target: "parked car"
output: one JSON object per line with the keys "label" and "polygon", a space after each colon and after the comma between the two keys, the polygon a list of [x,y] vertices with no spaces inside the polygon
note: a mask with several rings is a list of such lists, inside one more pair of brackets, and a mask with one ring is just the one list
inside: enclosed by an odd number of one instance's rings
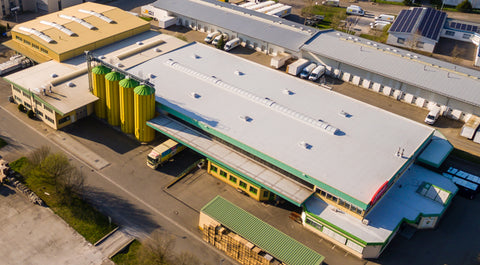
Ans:
{"label": "parked car", "polygon": [[216,31],[214,32],[212,32],[207,35],[204,40],[207,43],[211,43],[214,38],[221,34],[220,32]]}
{"label": "parked car", "polygon": [[310,64],[304,68],[300,74],[300,77],[305,79],[308,78],[311,73],[316,67],[317,65],[314,63],[312,63]]}
{"label": "parked car", "polygon": [[325,73],[325,69],[326,69],[324,65],[318,65],[311,73],[308,80],[315,81]]}

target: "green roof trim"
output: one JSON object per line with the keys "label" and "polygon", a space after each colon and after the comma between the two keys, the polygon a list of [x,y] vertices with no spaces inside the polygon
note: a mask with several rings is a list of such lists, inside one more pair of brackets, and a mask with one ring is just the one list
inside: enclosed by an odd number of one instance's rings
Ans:
{"label": "green roof trim", "polygon": [[140,84],[135,80],[130,78],[126,78],[122,80],[119,83],[120,86],[126,88],[134,88],[138,86]]}
{"label": "green roof trim", "polygon": [[232,231],[254,244],[285,264],[292,265],[318,265],[322,264],[324,257],[313,250],[304,245],[256,217],[228,201],[220,196],[216,196],[213,200],[206,204],[200,211],[211,217]]}
{"label": "green roof trim", "polygon": [[146,85],[141,85],[136,87],[135,86],[134,93],[139,95],[146,96],[153,94],[154,94],[155,91],[156,90],[151,87]]}
{"label": "green roof trim", "polygon": [[109,81],[119,81],[123,79],[124,79],[125,76],[122,74],[118,72],[111,72],[107,74],[106,73],[105,79]]}
{"label": "green roof trim", "polygon": [[98,66],[97,66],[92,69],[92,73],[100,75],[104,75],[111,72],[111,69],[107,68],[106,66],[100,65]]}

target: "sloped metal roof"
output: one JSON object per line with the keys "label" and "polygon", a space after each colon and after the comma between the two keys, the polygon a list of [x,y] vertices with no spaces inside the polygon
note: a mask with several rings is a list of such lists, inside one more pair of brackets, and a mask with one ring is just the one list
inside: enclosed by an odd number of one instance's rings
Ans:
{"label": "sloped metal roof", "polygon": [[301,46],[318,32],[316,29],[280,18],[268,15],[234,5],[214,0],[160,0],[151,4],[155,7],[175,13],[227,29],[295,51],[299,51]]}
{"label": "sloped metal roof", "polygon": [[322,264],[324,257],[311,249],[249,213],[221,197],[217,196],[202,208],[201,211],[216,220],[229,229],[264,250],[269,254],[286,264],[291,265],[318,265]]}

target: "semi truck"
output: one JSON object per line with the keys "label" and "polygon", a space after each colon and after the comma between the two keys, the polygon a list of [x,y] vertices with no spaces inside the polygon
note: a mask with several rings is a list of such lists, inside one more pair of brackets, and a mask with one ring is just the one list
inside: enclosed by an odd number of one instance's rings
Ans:
{"label": "semi truck", "polygon": [[147,159],[147,165],[152,168],[155,169],[162,165],[172,157],[186,148],[185,146],[171,139],[170,139],[153,148],[153,150],[148,154]]}
{"label": "semi truck", "polygon": [[479,117],[475,115],[471,115],[468,119],[463,126],[461,130],[460,135],[469,139],[473,139],[475,135],[476,130],[480,127],[480,117]]}

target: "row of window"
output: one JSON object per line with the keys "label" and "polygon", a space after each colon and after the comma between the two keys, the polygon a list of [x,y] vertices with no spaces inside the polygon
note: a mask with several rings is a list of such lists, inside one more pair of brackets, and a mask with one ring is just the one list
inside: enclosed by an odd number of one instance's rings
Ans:
{"label": "row of window", "polygon": [[[446,32],[445,30],[445,35],[449,36],[453,36],[456,34],[454,33],[456,32],[447,30]],[[469,39],[471,38],[471,34],[465,33],[463,33],[462,38],[465,39]]]}
{"label": "row of window", "polygon": [[57,121],[59,122],[57,123],[61,124],[66,122],[70,120],[70,116],[67,116],[63,118]]}
{"label": "row of window", "polygon": [[16,39],[20,41],[23,41],[23,39],[17,35],[16,34]]}
{"label": "row of window", "polygon": [[44,53],[48,54],[48,50],[44,49],[45,48],[40,48],[40,51]]}
{"label": "row of window", "polygon": [[330,201],[333,202],[338,205],[345,209],[346,209],[356,214],[361,215],[363,214],[363,210],[356,206],[348,202],[329,193],[322,190],[317,190],[317,192],[321,197],[325,198]]}
{"label": "row of window", "polygon": [[[225,171],[221,169],[218,169],[215,165],[211,164],[209,169],[213,172],[217,173],[221,176],[228,179],[231,182],[237,184],[243,189],[247,192],[247,190],[248,184],[245,182],[241,180],[238,181],[237,177],[233,175],[229,174]],[[251,194],[257,195],[258,194],[258,190],[255,186],[250,185],[248,189],[248,192],[253,193]],[[269,191],[264,191],[264,197],[268,197],[269,193]]]}

